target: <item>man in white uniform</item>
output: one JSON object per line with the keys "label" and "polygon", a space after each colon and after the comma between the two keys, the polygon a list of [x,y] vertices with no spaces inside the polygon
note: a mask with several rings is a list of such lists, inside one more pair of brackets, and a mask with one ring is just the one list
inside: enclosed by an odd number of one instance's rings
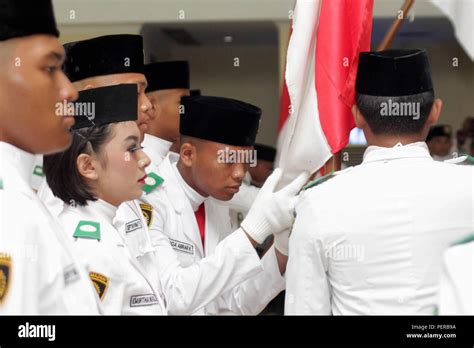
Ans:
{"label": "man in white uniform", "polygon": [[[292,206],[293,197],[307,178],[304,174],[285,189],[276,193],[272,201],[266,197],[272,192],[279,178],[280,171],[275,172],[262,189],[246,219],[242,222],[242,227],[232,234],[228,208],[219,202],[231,199],[238,190],[247,169],[248,164],[221,157],[227,149],[231,151],[252,151],[258,127],[261,110],[251,105],[227,98],[198,96],[181,98],[184,112],[180,119],[181,146],[179,161],[169,155],[160,165],[157,172],[150,173],[159,184],[147,190],[142,199],[156,209],[156,216],[150,220],[150,233],[155,247],[164,243],[162,236],[167,236],[183,267],[193,267],[202,262],[214,262],[215,266],[207,271],[210,277],[216,275],[212,268],[226,270],[224,263],[229,256],[243,254],[249,255],[240,267],[247,267],[258,258],[254,247],[272,233],[278,234],[289,227],[293,219]],[[285,286],[283,275],[286,266],[285,243],[276,239],[280,249],[271,248],[262,259],[263,272],[248,274],[248,280],[230,290],[195,313],[202,314],[258,314]],[[223,271],[220,277],[216,277],[216,282],[223,282],[229,276]],[[162,278],[164,289],[169,281]],[[268,211],[262,216],[259,209]],[[279,208],[272,205],[278,201]],[[229,244],[229,240],[234,240],[234,244]],[[209,276],[203,271],[203,277]]]}
{"label": "man in white uniform", "polygon": [[471,167],[434,161],[424,141],[431,125],[437,123],[442,105],[441,100],[435,99],[427,54],[422,50],[393,50],[389,51],[361,53],[356,85],[357,101],[353,108],[356,125],[363,130],[369,145],[364,155],[362,164],[348,169],[319,185],[306,190],[296,208],[297,215],[290,239],[285,314],[432,314],[437,303],[438,284],[443,252],[452,242],[471,232],[474,228],[473,189],[474,173]]}
{"label": "man in white uniform", "polygon": [[20,0],[2,0],[0,16],[0,227],[0,314],[99,314],[97,297],[83,267],[72,251],[60,228],[30,187],[30,178],[36,154],[57,152],[69,147],[71,140],[69,129],[74,123],[73,117],[62,117],[55,113],[57,104],[74,100],[78,94],[60,69],[64,56],[64,51],[57,39],[59,35],[56,25],[50,0],[26,1]]}
{"label": "man in white uniform", "polygon": [[[189,63],[186,61],[167,61],[152,63],[145,65],[145,74],[148,84],[146,92],[154,110],[153,118],[148,123],[148,127],[143,142],[144,150],[152,160],[152,164],[146,171],[156,171],[156,167],[161,163],[168,153],[177,158],[179,150],[179,137],[180,101],[181,97],[190,95],[190,82]],[[255,200],[258,193],[258,188],[248,183],[243,182],[238,193],[230,200],[222,203],[235,211],[240,211],[246,214]],[[238,228],[241,221],[240,220],[238,225],[234,223],[234,229]],[[227,213],[227,209],[222,212]]]}
{"label": "man in white uniform", "polygon": [[474,234],[471,234],[467,237],[455,244],[446,251],[443,258],[443,266],[441,276],[439,294],[438,313],[441,315],[474,315]]}

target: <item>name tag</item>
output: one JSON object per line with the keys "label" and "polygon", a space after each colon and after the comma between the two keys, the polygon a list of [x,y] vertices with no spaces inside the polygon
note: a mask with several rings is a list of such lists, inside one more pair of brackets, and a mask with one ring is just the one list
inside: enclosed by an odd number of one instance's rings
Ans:
{"label": "name tag", "polygon": [[125,232],[128,233],[136,230],[142,227],[141,221],[138,219],[132,221],[127,223],[125,226]]}
{"label": "name tag", "polygon": [[178,251],[179,251],[190,254],[190,255],[194,255],[194,245],[186,243],[169,238],[172,248]]}
{"label": "name tag", "polygon": [[159,303],[155,295],[153,294],[147,294],[143,295],[135,295],[131,297],[130,302],[130,307],[139,307],[155,305]]}

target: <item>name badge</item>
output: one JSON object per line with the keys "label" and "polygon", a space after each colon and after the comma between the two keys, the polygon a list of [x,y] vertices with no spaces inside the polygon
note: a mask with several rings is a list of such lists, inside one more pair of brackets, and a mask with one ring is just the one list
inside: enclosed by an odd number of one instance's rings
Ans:
{"label": "name badge", "polygon": [[139,307],[155,305],[159,303],[155,295],[153,294],[147,294],[143,295],[137,295],[131,296],[130,303],[130,307]]}
{"label": "name badge", "polygon": [[128,233],[129,233],[136,230],[141,228],[142,226],[141,221],[138,219],[132,221],[127,223],[125,226],[125,232]]}
{"label": "name badge", "polygon": [[194,245],[169,238],[171,246],[175,250],[186,253],[192,255],[194,255]]}

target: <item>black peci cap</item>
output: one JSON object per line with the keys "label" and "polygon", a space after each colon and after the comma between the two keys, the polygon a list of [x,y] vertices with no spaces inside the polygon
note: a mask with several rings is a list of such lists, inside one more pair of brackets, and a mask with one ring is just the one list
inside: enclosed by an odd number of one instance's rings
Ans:
{"label": "black peci cap", "polygon": [[66,59],[63,65],[63,70],[68,77],[73,82],[78,81],[86,78],[111,74],[130,73],[144,73],[143,38],[139,35],[121,34],[123,35],[108,35],[86,40],[68,43],[64,45],[66,52]]}
{"label": "black peci cap", "polygon": [[59,32],[57,28],[52,5],[51,0],[37,0],[33,1],[19,0],[0,0],[0,41],[37,34],[49,34],[59,38]]}
{"label": "black peci cap", "polygon": [[93,110],[93,115],[76,115],[75,119],[76,123],[70,128],[74,130],[113,123],[137,120],[137,109],[138,103],[137,84],[120,84],[118,85],[89,89],[87,89],[79,92],[79,98],[73,103],[75,106],[75,110]]}
{"label": "black peci cap", "polygon": [[145,74],[147,79],[148,85],[146,92],[151,92],[159,90],[172,89],[189,89],[190,85],[189,69],[189,65],[187,61],[168,61],[164,62],[158,62],[145,65]]}
{"label": "black peci cap", "polygon": [[254,146],[261,115],[261,109],[248,103],[228,98],[207,96],[186,96],[181,98],[181,103],[184,108],[180,118],[180,134],[193,137],[215,142],[237,146]]}
{"label": "black peci cap", "polygon": [[404,96],[418,94],[429,91],[433,91],[433,86],[429,61],[425,50],[415,49],[410,50],[389,50],[377,52],[362,52],[360,55],[356,83],[356,92],[360,94],[376,96]]}

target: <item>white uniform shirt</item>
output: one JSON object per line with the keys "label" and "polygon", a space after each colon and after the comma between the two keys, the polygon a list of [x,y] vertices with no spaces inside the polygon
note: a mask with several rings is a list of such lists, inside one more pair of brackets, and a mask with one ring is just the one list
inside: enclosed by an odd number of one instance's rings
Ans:
{"label": "white uniform shirt", "polygon": [[474,315],[474,234],[470,242],[453,246],[446,251],[444,255],[439,294],[439,315]]}
{"label": "white uniform shirt", "polygon": [[2,182],[0,192],[0,314],[99,314],[98,299],[84,268],[72,251],[72,247],[57,223],[40,202],[30,186],[30,178],[36,156],[0,141],[0,177]]}
{"label": "white uniform shirt", "polygon": [[[125,238],[115,226],[117,208],[102,200],[88,201],[87,206],[66,206],[59,218],[67,236],[72,240],[74,248],[87,265],[87,269],[100,297],[104,314],[166,314],[166,307],[161,290],[153,280],[148,277],[145,271],[125,243]],[[77,237],[78,230],[85,232],[85,237]],[[135,225],[129,225],[128,229],[133,229]],[[87,228],[79,226],[83,223]],[[99,235],[95,233],[100,229]]]}
{"label": "white uniform shirt", "polygon": [[421,142],[390,148],[371,146],[365,151],[363,164],[349,169],[322,184],[304,192],[296,209],[297,216],[290,239],[289,261],[287,267],[287,288],[285,306],[285,314],[433,314],[437,301],[438,283],[443,251],[451,243],[472,231],[474,227],[473,191],[474,185],[474,168],[434,161],[430,156],[426,144]]}
{"label": "white uniform shirt", "polygon": [[154,165],[158,166],[167,155],[172,145],[172,143],[163,139],[149,134],[145,134],[142,144],[144,148],[143,150],[146,154],[151,160]]}
{"label": "white uniform shirt", "polygon": [[[165,180],[161,186],[141,197],[157,211],[150,228],[153,245],[157,247],[170,242],[182,267],[192,267],[200,272],[191,279],[196,285],[192,287],[193,291],[182,290],[186,297],[199,298],[201,302],[213,301],[195,314],[257,314],[285,287],[284,279],[280,274],[274,249],[270,249],[261,261],[242,229],[231,234],[228,208],[211,198],[206,199],[184,184],[176,168],[176,157],[169,156],[158,166],[158,174]],[[205,246],[203,247],[194,211],[203,201],[205,205]],[[167,275],[163,272],[162,282],[166,296],[169,288],[173,288],[173,275]],[[169,158],[173,158],[173,165]],[[163,238],[164,234],[169,240]]]}
{"label": "white uniform shirt", "polygon": [[[55,196],[52,191],[47,182],[46,177],[43,177],[37,191],[38,198],[40,199],[49,211],[51,215],[57,218],[64,208],[64,202],[59,198]],[[74,202],[69,202],[72,203]]]}

